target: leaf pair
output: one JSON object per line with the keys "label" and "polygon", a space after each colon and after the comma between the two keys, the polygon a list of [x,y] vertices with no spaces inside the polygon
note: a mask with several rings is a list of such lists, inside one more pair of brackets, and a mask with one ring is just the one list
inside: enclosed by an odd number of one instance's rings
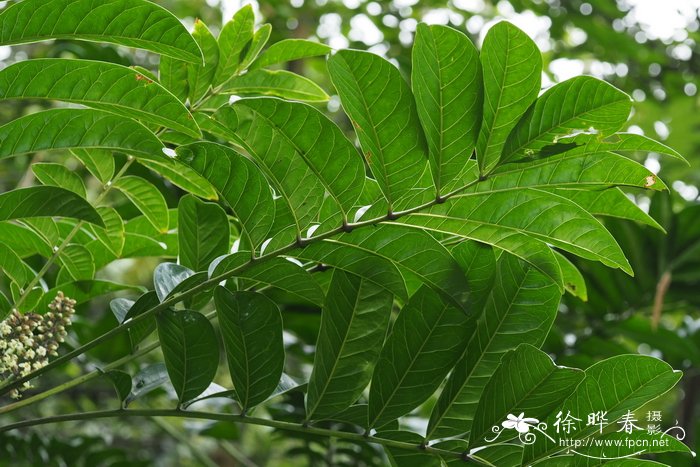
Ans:
{"label": "leaf pair", "polygon": [[[216,287],[213,294],[236,398],[243,411],[247,411],[267,399],[277,387],[281,377],[284,364],[284,350],[282,338],[282,319],[277,305],[261,293],[241,291],[232,292],[223,287]],[[209,387],[217,371],[219,360],[219,344],[213,326],[205,316],[195,311],[167,309],[157,315],[157,328],[168,374],[181,404],[192,401]],[[164,263],[156,270],[155,281],[157,296],[161,302],[174,295],[179,290],[186,290],[201,282],[198,275],[180,265]],[[145,307],[136,305],[145,300],[140,299],[136,304],[124,303],[130,310],[124,315],[122,303],[113,303],[114,312],[129,318],[135,318]],[[148,321],[132,328],[132,347],[149,334],[153,329]]]}

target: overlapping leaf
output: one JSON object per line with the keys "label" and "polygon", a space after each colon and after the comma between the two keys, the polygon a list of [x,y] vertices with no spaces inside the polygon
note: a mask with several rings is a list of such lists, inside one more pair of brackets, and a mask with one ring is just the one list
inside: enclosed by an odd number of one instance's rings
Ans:
{"label": "overlapping leaf", "polygon": [[[442,294],[457,307],[465,309],[468,301],[468,288],[464,278],[464,274],[459,265],[446,249],[433,237],[416,229],[408,229],[390,225],[384,225],[371,229],[360,229],[354,232],[337,236],[308,246],[299,252],[294,252],[293,256],[342,268],[376,282],[402,298],[406,297],[404,279],[387,277],[392,271],[385,266],[378,268],[370,263],[356,264],[368,257],[380,258],[388,262],[399,270],[418,277],[420,281]],[[395,285],[394,280],[401,280]]]}
{"label": "overlapping leaf", "polygon": [[334,270],[324,307],[316,349],[313,369],[309,382],[306,404],[306,419],[314,420],[326,418],[338,414],[357,400],[369,382],[380,352],[387,329],[391,312],[392,297],[390,293],[365,279],[339,270]]}
{"label": "overlapping leaf", "polygon": [[256,59],[269,40],[272,30],[272,26],[268,23],[261,26],[258,30],[256,30],[249,44],[246,45],[245,54],[240,65],[240,68],[245,69],[249,69],[250,64]]}
{"label": "overlapping leaf", "polygon": [[140,48],[192,62],[201,62],[201,54],[196,43],[179,20],[169,12],[156,4],[143,0],[105,0],[96,5],[93,0],[25,0],[3,10],[0,16],[0,41],[3,45],[27,43],[53,39],[78,39],[113,43],[130,47]]}
{"label": "overlapping leaf", "polygon": [[160,313],[157,318],[158,334],[162,349],[167,371],[180,402],[186,402],[196,397],[206,389],[214,378],[218,366],[219,356],[219,348],[214,329],[208,319],[199,313],[187,310],[177,311],[167,309]]}
{"label": "overlapping leaf", "polygon": [[252,162],[230,148],[212,143],[202,142],[178,148],[177,152],[180,158],[199,174],[208,180],[216,189],[231,208],[239,219],[244,233],[254,248],[260,245],[266,238],[272,226],[275,210],[270,186],[258,168]]}
{"label": "overlapping leaf", "polygon": [[256,69],[245,74],[232,77],[223,87],[223,92],[243,96],[270,96],[305,102],[325,102],[330,98],[322,88],[309,79],[297,74],[284,70],[276,70]]}
{"label": "overlapping leaf", "polygon": [[447,382],[430,417],[426,438],[431,439],[459,435],[470,431],[472,423],[483,389],[496,369],[504,353],[522,342],[537,346],[542,344],[555,317],[560,298],[560,291],[546,276],[512,256],[503,254],[499,260],[497,275],[489,298],[476,326],[475,332]]}
{"label": "overlapping leaf", "polygon": [[338,51],[328,61],[328,67],[331,78],[339,94],[345,111],[353,123],[368,165],[389,203],[390,210],[395,202],[408,195],[417,184],[422,181],[427,164],[428,151],[410,88],[393,65],[375,54],[351,50]]}
{"label": "overlapping leaf", "polygon": [[596,154],[606,152],[628,153],[641,152],[654,152],[667,155],[688,163],[677,151],[659,142],[642,135],[631,133],[616,133],[606,138],[602,139],[595,135],[584,134],[563,138],[559,138],[558,142],[554,143],[550,146],[547,146],[525,158],[539,158],[561,153],[565,153],[570,156]]}
{"label": "overlapping leaf", "polygon": [[21,287],[24,287],[31,279],[32,275],[32,271],[10,247],[4,242],[0,241],[0,268],[7,276]]}
{"label": "overlapping leaf", "polygon": [[71,277],[75,280],[88,280],[93,278],[95,270],[95,266],[92,256],[85,246],[78,244],[68,244],[61,252],[60,258],[61,262],[68,272]]}
{"label": "overlapping leaf", "polygon": [[323,55],[327,54],[332,49],[324,44],[303,39],[285,39],[272,45],[267,49],[250,65],[249,69],[263,68],[273,64],[282,63],[294,60]]}
{"label": "overlapping leaf", "polygon": [[483,121],[477,144],[477,156],[481,173],[487,172],[498,163],[509,134],[529,107],[536,99],[540,89],[542,66],[542,57],[535,43],[522,31],[508,22],[500,22],[491,28],[486,35],[481,51],[481,61],[483,73],[484,91]]}
{"label": "overlapping leaf", "polygon": [[25,258],[34,255],[39,255],[44,257],[48,257],[52,255],[52,246],[41,236],[31,229],[22,225],[6,221],[0,221],[0,237],[2,242],[21,258]]}
{"label": "overlapping leaf", "polygon": [[281,377],[284,364],[284,349],[282,339],[282,319],[277,305],[269,299],[258,293],[241,291],[233,293],[222,287],[216,287],[214,294],[218,319],[221,327],[228,363],[238,402],[245,411],[264,401],[275,390]]}
{"label": "overlapping leaf", "polygon": [[52,163],[37,163],[32,165],[31,169],[39,181],[45,185],[54,186],[64,188],[75,193],[81,197],[86,198],[86,190],[84,182],[80,176],[63,165]]}
{"label": "overlapping leaf", "polygon": [[149,221],[158,231],[163,232],[168,230],[168,220],[169,216],[167,204],[163,196],[155,186],[144,179],[136,176],[124,176],[117,180],[112,186],[122,192],[144,215]]}
{"label": "overlapping leaf", "polygon": [[569,200],[547,192],[533,189],[521,189],[489,193],[460,195],[445,203],[400,219],[395,222],[485,242],[497,246],[499,240],[513,232],[526,234],[530,237],[543,241],[587,259],[597,260],[611,267],[617,267],[631,274],[631,269],[622,251],[610,233],[591,215]]}
{"label": "overlapping leaf", "polygon": [[187,69],[189,100],[191,104],[197,103],[200,99],[206,95],[210,87],[213,83],[217,68],[220,54],[217,41],[202,20],[197,20],[194,27],[193,36],[199,45],[204,57],[204,63],[196,63],[188,64]]}
{"label": "overlapping leaf", "polygon": [[606,186],[629,186],[661,191],[667,189],[666,185],[652,172],[640,164],[625,157],[609,152],[591,154],[575,155],[567,153],[535,161],[507,164],[495,169],[492,176],[468,191],[489,192],[522,187],[546,188],[550,187],[565,188],[577,185],[585,187]]}
{"label": "overlapping leaf", "polygon": [[99,110],[81,109],[54,109],[28,115],[12,121],[0,127],[0,158],[46,150],[56,149],[97,148],[119,150],[142,158],[159,159],[164,157],[162,153],[163,145],[153,133],[144,126],[133,120]]}
{"label": "overlapping leaf", "polygon": [[483,93],[482,73],[477,50],[464,34],[452,28],[437,25],[429,26],[422,24],[418,27],[413,49],[412,86],[418,112],[428,144],[431,168],[438,194],[444,194],[454,189],[475,147],[482,119]]}
{"label": "overlapping leaf", "polygon": [[[256,154],[264,155],[263,160],[267,162],[274,156],[268,153],[274,148],[280,158],[297,158],[304,162],[316,176],[329,194],[336,201],[346,218],[362,192],[365,175],[365,168],[359,155],[352,144],[335,124],[318,111],[307,105],[275,99],[257,98],[259,99],[243,99],[237,102],[233,106],[239,121],[250,120],[251,129],[249,131],[261,136],[247,141],[254,147]],[[261,147],[262,137],[267,141],[265,147]],[[275,165],[268,164],[272,171]]]}
{"label": "overlapping leaf", "polygon": [[242,54],[246,46],[252,38],[254,33],[255,18],[252,6],[246,5],[235,13],[232,19],[224,25],[219,35],[218,42],[220,53],[220,58],[215,76],[214,85],[218,86],[224,83],[233,77],[238,73],[240,64],[243,58]]}
{"label": "overlapping leaf", "polygon": [[[551,427],[558,412],[562,411],[564,416],[570,411],[572,415],[580,420],[572,420],[573,426],[568,437],[574,441],[599,434],[599,425],[587,425],[585,414],[594,413],[599,411],[606,412],[607,423],[613,423],[629,411],[634,410],[665,393],[675,385],[682,376],[681,372],[675,371],[665,362],[653,357],[638,355],[620,355],[602,361],[588,368],[585,373],[585,378],[573,394],[551,413],[547,420]],[[529,463],[564,450],[556,443],[552,443],[544,437],[538,437],[534,444],[525,448],[523,463]]]}
{"label": "overlapping leaf", "polygon": [[645,224],[660,230],[664,229],[648,214],[646,213],[620,189],[615,187],[603,189],[577,189],[555,188],[553,192],[570,200],[578,205],[591,214],[598,216],[612,217],[630,220]]}
{"label": "overlapping leaf", "polygon": [[528,344],[522,344],[504,355],[499,366],[484,388],[484,392],[475,413],[469,440],[470,448],[486,444],[485,438],[492,438],[493,432],[491,428],[506,420],[507,415],[524,413],[527,418],[542,419],[571,394],[584,377],[584,372],[577,369],[556,366],[547,354]]}
{"label": "overlapping leaf", "polygon": [[96,149],[79,149],[77,148],[70,151],[87,168],[90,173],[103,183],[105,183],[113,178],[115,168],[114,158],[110,150]]}
{"label": "overlapping leaf", "polygon": [[[241,278],[253,281],[258,285],[269,286],[285,292],[297,299],[302,303],[309,303],[319,305],[323,304],[323,292],[312,275],[302,267],[284,258],[279,257],[268,259],[252,266],[240,272],[237,276]],[[237,253],[250,259],[250,253]]]}
{"label": "overlapping leaf", "polygon": [[407,305],[402,309],[382,350],[373,374],[369,398],[369,427],[379,427],[409,412],[432,395],[463,352],[467,339],[470,320],[463,311],[455,307],[431,289],[424,287],[413,295]]}
{"label": "overlapping leaf", "polygon": [[28,188],[17,189],[0,194],[0,221],[37,217],[64,217],[81,220],[95,224],[103,227],[103,221],[99,214],[86,200],[72,192],[63,188],[48,186],[37,186]]}
{"label": "overlapping leaf", "polygon": [[533,154],[545,147],[557,142],[562,137],[581,132],[591,133],[601,137],[608,136],[620,129],[628,119],[631,108],[631,101],[630,97],[610,84],[592,77],[578,76],[553,86],[540,97],[512,131],[503,149],[502,162]]}
{"label": "overlapping leaf", "polygon": [[206,270],[213,259],[229,252],[229,223],[225,211],[215,203],[205,203],[190,195],[181,198],[178,207],[178,226],[179,254],[180,264],[196,271]]}
{"label": "overlapping leaf", "polygon": [[302,236],[311,223],[315,222],[320,211],[324,196],[324,185],[312,169],[301,157],[293,157],[294,153],[289,151],[289,143],[280,139],[280,134],[273,134],[272,129],[265,121],[251,114],[245,105],[241,106],[235,105],[222,108],[214,115],[215,119],[225,125],[240,137],[248,151],[268,177],[280,199],[290,208],[297,235]]}
{"label": "overlapping leaf", "polygon": [[186,164],[176,159],[167,157],[156,160],[148,160],[140,159],[138,163],[154,171],[169,180],[175,185],[190,193],[205,199],[214,200],[218,198],[216,191],[209,181],[193,170]]}
{"label": "overlapping leaf", "polygon": [[82,104],[101,110],[106,110],[125,117],[138,119],[178,130],[195,137],[200,137],[199,129],[183,104],[174,96],[157,83],[134,69],[111,63],[86,60],[64,59],[35,59],[16,63],[0,71],[0,99],[21,98],[47,98]]}

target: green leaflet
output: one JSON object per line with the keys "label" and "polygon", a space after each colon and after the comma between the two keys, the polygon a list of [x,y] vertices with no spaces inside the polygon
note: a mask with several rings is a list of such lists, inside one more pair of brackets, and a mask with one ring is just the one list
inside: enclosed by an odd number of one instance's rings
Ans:
{"label": "green leaflet", "polygon": [[388,290],[394,295],[402,299],[407,299],[408,295],[405,282],[397,264],[392,260],[361,246],[354,248],[351,243],[345,242],[341,236],[339,240],[325,241],[309,245],[302,250],[293,253],[293,257],[307,261],[312,261],[330,266],[359,276],[378,286]]}
{"label": "green leaflet", "polygon": [[162,56],[159,65],[159,81],[162,86],[169,91],[183,103],[186,101],[189,94],[188,71],[188,63],[166,56]]}
{"label": "green leaflet", "polygon": [[216,258],[229,252],[229,222],[225,211],[217,204],[203,202],[191,195],[186,195],[180,199],[178,207],[178,221],[179,263],[195,271],[206,270],[211,262]]}
{"label": "green leaflet", "polygon": [[334,270],[324,306],[312,372],[309,382],[306,400],[306,416],[308,420],[316,420],[330,417],[339,413],[356,401],[369,382],[383,343],[389,322],[393,298],[390,293],[367,280],[340,270]]}
{"label": "green leaflet", "polygon": [[[255,132],[256,137],[247,140],[254,148],[256,154],[265,154],[264,160],[268,160],[268,155],[272,146],[283,157],[297,158],[304,162],[319,180],[328,193],[339,206],[345,219],[356,203],[363,189],[365,174],[365,168],[361,158],[352,144],[337,126],[320,112],[308,105],[275,99],[260,98],[238,100],[233,106],[239,122],[250,120],[251,128],[248,132]],[[274,170],[274,166],[269,164],[270,170]],[[266,141],[262,148],[263,136]]]}
{"label": "green leaflet", "polygon": [[509,134],[516,124],[536,98],[540,89],[542,66],[542,57],[535,43],[522,31],[510,23],[502,21],[491,28],[485,37],[480,56],[483,71],[484,93],[484,103],[483,120],[477,144],[477,157],[481,173],[486,173],[497,165]]}
{"label": "green leaflet", "polygon": [[[411,91],[397,69],[391,63],[372,53],[349,50],[341,50],[328,59],[328,67],[331,79],[339,94],[345,111],[353,123],[368,165],[389,203],[390,211],[397,200],[407,196],[422,180],[427,164],[428,151]],[[425,184],[418,187],[425,188]]]}
{"label": "green leaflet", "polygon": [[[584,377],[584,372],[577,369],[556,366],[547,354],[528,344],[521,344],[513,350],[508,351],[502,358],[500,364],[484,388],[483,393],[476,410],[469,438],[469,447],[473,448],[487,443],[484,438],[493,438],[492,427],[501,424],[509,414],[516,414],[524,413],[527,418],[542,419],[571,394]],[[506,437],[499,441],[507,441]]]}
{"label": "green leaflet", "polygon": [[47,258],[52,255],[52,246],[40,235],[30,228],[21,225],[6,221],[0,221],[0,239],[6,245],[16,254],[21,258],[25,258],[37,254]]}
{"label": "green leaflet", "polygon": [[154,363],[145,367],[135,374],[131,382],[131,391],[127,397],[123,400],[123,406],[126,407],[135,400],[164,385],[169,382],[169,378],[165,363],[161,363]]}
{"label": "green leaflet", "polygon": [[5,45],[27,43],[53,39],[80,39],[90,41],[106,42],[149,50],[153,52],[192,62],[201,61],[201,54],[196,43],[178,19],[168,11],[152,2],[141,0],[102,0],[98,6],[91,0],[25,0],[4,9],[0,15],[0,43]]}
{"label": "green leaflet", "polygon": [[99,213],[85,200],[71,191],[62,188],[47,186],[37,186],[28,188],[17,189],[0,194],[0,221],[37,217],[66,217],[85,221],[100,226],[104,225]]}
{"label": "green leaflet", "polygon": [[463,352],[468,336],[468,326],[472,322],[463,311],[455,307],[431,289],[422,286],[411,298],[401,311],[381,352],[373,374],[369,398],[369,427],[380,427],[411,411],[433,394]]}
{"label": "green leaflet", "polygon": [[200,131],[188,111],[180,101],[160,85],[132,68],[110,63],[86,60],[66,59],[35,59],[16,63],[0,71],[0,99],[21,98],[46,98],[81,104],[101,110],[105,110],[124,117],[140,119],[145,122],[172,128],[194,137],[200,137]]}
{"label": "green leaflet", "polygon": [[[575,430],[572,429],[568,439],[581,439],[598,434],[600,428],[596,425],[586,426],[586,414],[600,411],[607,412],[606,417],[609,423],[613,423],[630,410],[634,410],[655,399],[669,390],[678,382],[682,375],[681,371],[675,371],[666,363],[653,357],[638,355],[621,355],[598,362],[585,371],[585,378],[572,395],[550,414],[546,421],[551,427],[559,410],[565,415],[569,412],[583,421],[573,421]],[[539,437],[533,445],[525,447],[523,463],[528,463],[561,452],[562,448],[543,437]]]}
{"label": "green leaflet", "polygon": [[[303,303],[319,305],[323,304],[323,292],[312,275],[302,267],[282,257],[276,257],[253,265],[237,274],[236,277],[255,281],[258,286],[263,284],[282,291]],[[235,254],[250,260],[250,253],[241,252]]]}
{"label": "green leaflet", "polygon": [[220,54],[220,58],[215,76],[214,85],[218,86],[224,83],[236,75],[239,71],[243,53],[246,46],[253,37],[255,20],[253,9],[250,5],[246,5],[236,12],[231,21],[226,23],[219,34],[218,43]]}
{"label": "green leaflet", "polygon": [[123,193],[144,215],[155,228],[162,233],[168,230],[169,219],[168,208],[165,199],[158,189],[152,184],[144,179],[136,176],[124,176],[114,182],[112,186]]}
{"label": "green leaflet", "polygon": [[[442,467],[441,458],[431,453],[387,447],[384,447],[390,462],[391,467]],[[378,435],[382,438],[413,444],[417,446],[421,444],[422,440],[420,435],[410,431],[406,431],[389,429],[380,431]],[[455,454],[454,458],[459,459],[458,454]]]}
{"label": "green leaflet", "polygon": [[535,161],[508,164],[498,167],[488,179],[478,184],[467,192],[490,192],[520,187],[547,188],[552,187],[561,188],[574,187],[626,186],[644,188],[652,190],[667,190],[666,186],[657,176],[642,165],[625,157],[609,152],[580,155],[566,154],[558,155]]}
{"label": "green leaflet", "polygon": [[152,170],[166,178],[177,186],[190,193],[208,200],[217,200],[218,197],[215,189],[206,179],[187,165],[176,159],[167,157],[156,160],[146,160],[140,159],[138,162],[142,165]]}
{"label": "green leaflet", "polygon": [[85,185],[81,177],[77,174],[61,164],[49,163],[36,163],[31,166],[32,171],[40,182],[45,185],[54,186],[64,188],[86,199],[86,190]]}
{"label": "green leaflet", "polygon": [[560,253],[555,251],[555,256],[558,262],[562,272],[562,276],[564,280],[564,287],[568,293],[579,298],[583,301],[587,301],[587,289],[584,277],[578,269],[567,257]]}
{"label": "green leaflet", "polygon": [[[156,321],[155,317],[150,317],[133,325],[128,331],[132,352],[138,349],[139,344],[154,331],[156,330]],[[156,292],[151,291],[140,296],[136,301],[132,303],[127,312],[124,319],[133,319],[146,311],[160,304],[160,301]]]}
{"label": "green leaflet", "polygon": [[188,64],[187,69],[189,96],[189,101],[193,105],[206,95],[210,87],[213,83],[218,64],[219,56],[219,48],[216,40],[207,27],[199,18],[195,23],[194,27],[193,36],[199,45],[204,57],[204,63],[196,63]]}
{"label": "green leaflet", "polygon": [[306,102],[325,102],[330,98],[322,88],[309,79],[297,74],[284,70],[275,70],[257,69],[242,75],[235,76],[225,83],[223,87],[223,92],[242,96],[269,96]]}
{"label": "green leaflet", "polygon": [[443,389],[430,417],[426,439],[430,440],[443,437],[459,435],[470,431],[475,412],[485,386],[497,367],[504,353],[522,342],[537,346],[542,344],[555,318],[560,298],[560,291],[548,278],[532,267],[512,256],[504,254],[499,260],[496,278],[489,298],[476,326],[474,333]]}
{"label": "green leaflet", "polygon": [[30,281],[33,274],[31,270],[21,259],[4,241],[0,241],[0,268],[7,276],[21,287],[23,287]]}
{"label": "green leaflet", "polygon": [[419,24],[412,52],[413,62],[411,79],[418,112],[428,142],[431,169],[438,195],[450,192],[453,188],[459,188],[458,184],[475,147],[482,119],[483,93],[482,73],[477,50],[465,34],[449,27]]}
{"label": "green leaflet", "polygon": [[250,64],[257,58],[261,51],[268,41],[273,27],[270,24],[266,23],[259,28],[254,34],[249,44],[247,44],[245,51],[245,55],[240,65],[240,69],[248,69]]}
{"label": "green leaflet", "polygon": [[632,103],[629,96],[608,83],[589,76],[578,76],[552,86],[540,97],[513,129],[504,147],[501,162],[505,163],[513,159],[534,154],[546,147],[558,142],[560,138],[579,132],[596,134],[599,138],[609,136],[621,128],[628,119]]}
{"label": "green leaflet", "polygon": [[400,272],[411,275],[441,294],[454,305],[470,313],[467,307],[469,295],[464,273],[449,251],[430,235],[418,230],[388,224],[369,229],[362,229],[309,245],[298,252],[291,253],[296,257],[342,268],[372,280],[376,280],[379,285],[390,290],[399,297],[406,298],[405,285],[404,280],[394,286],[390,277],[383,277],[381,281],[377,280],[377,275],[391,274],[386,265],[360,264],[367,256],[380,258],[394,265]]}
{"label": "green leaflet", "polygon": [[250,70],[266,67],[275,64],[311,57],[325,55],[331,51],[330,47],[321,43],[303,39],[285,39],[273,44],[260,55],[249,67]]}
{"label": "green leaflet", "polygon": [[105,183],[112,179],[115,169],[115,164],[113,155],[110,150],[96,149],[79,149],[77,148],[70,151],[88,170],[93,176],[97,178],[100,182]]}
{"label": "green leaflet", "polygon": [[258,293],[241,291],[231,292],[222,287],[217,287],[213,292],[231,376],[239,403],[244,412],[267,399],[279,383],[283,368],[285,355],[282,337],[282,319],[277,305],[269,299]]}
{"label": "green leaflet", "polygon": [[653,218],[646,213],[626,195],[623,191],[616,187],[601,189],[581,189],[557,188],[551,189],[552,192],[568,199],[575,203],[593,215],[600,216],[613,217],[635,221],[655,228],[663,231],[663,229]]}
{"label": "green leaflet", "polygon": [[179,158],[212,184],[231,208],[240,221],[243,232],[253,248],[257,248],[266,238],[272,226],[275,209],[269,184],[258,168],[249,160],[232,149],[214,143],[200,142],[178,148],[177,153]]}
{"label": "green leaflet", "polygon": [[492,248],[487,245],[473,241],[464,241],[455,246],[450,252],[459,265],[467,281],[467,288],[469,292],[469,298],[467,304],[467,309],[472,313],[477,316],[481,313],[487,300],[495,278],[496,272],[496,258]]}
{"label": "green leaflet", "polygon": [[629,153],[642,152],[655,152],[669,156],[687,163],[685,159],[675,150],[661,143],[642,135],[630,133],[616,133],[603,139],[595,135],[582,134],[565,138],[559,138],[558,142],[552,144],[529,156],[523,157],[523,160],[546,157],[557,154],[564,153],[569,156],[596,154],[607,152]]}
{"label": "green leaflet", "polygon": [[103,374],[110,379],[114,387],[120,402],[124,402],[132,391],[132,382],[131,378],[129,374],[123,371],[119,370],[111,370]]}
{"label": "green leaflet", "polygon": [[56,220],[50,217],[37,217],[33,218],[28,218],[21,221],[23,224],[31,229],[42,237],[46,243],[56,246],[61,243],[62,237]]}
{"label": "green leaflet", "polygon": [[267,177],[283,203],[289,206],[297,236],[302,237],[310,225],[316,222],[324,197],[324,186],[313,169],[300,157],[291,157],[295,153],[289,153],[289,143],[280,138],[280,134],[273,134],[268,123],[252,114],[245,105],[241,106],[236,104],[221,108],[214,116],[214,119],[224,125],[241,139],[247,151]]}
{"label": "green leaflet", "polygon": [[99,110],[79,109],[53,109],[28,115],[12,121],[0,127],[0,159],[5,157],[53,149],[96,148],[117,150],[148,159],[158,159],[164,157],[162,153],[163,145],[151,131],[136,121]]}
{"label": "green leaflet", "polygon": [[167,371],[174,388],[181,403],[194,399],[206,389],[214,378],[219,363],[219,346],[214,329],[208,319],[199,313],[187,310],[177,311],[166,309],[157,315],[158,336],[162,348]]}
{"label": "green leaflet", "polygon": [[155,267],[153,276],[154,288],[158,298],[161,302],[167,299],[174,290],[183,282],[189,278],[196,275],[194,271],[182,265],[174,263],[164,262]]}
{"label": "green leaflet", "polygon": [[528,188],[479,194],[458,195],[447,202],[395,221],[402,224],[469,238],[496,245],[499,237],[507,237],[511,232],[525,233],[528,237],[538,239],[585,258],[599,261],[611,267],[618,267],[632,276],[631,268],[618,244],[609,232],[591,215],[569,200],[547,192]]}
{"label": "green leaflet", "polygon": [[93,278],[95,271],[95,265],[91,254],[83,245],[77,244],[68,244],[63,250],[60,255],[60,260],[63,266],[74,280],[89,280]]}

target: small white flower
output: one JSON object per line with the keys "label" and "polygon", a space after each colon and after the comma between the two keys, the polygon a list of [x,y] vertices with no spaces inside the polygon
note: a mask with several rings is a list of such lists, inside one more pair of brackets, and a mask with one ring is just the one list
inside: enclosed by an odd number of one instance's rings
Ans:
{"label": "small white flower", "polygon": [[502,426],[507,429],[516,429],[519,433],[523,434],[529,432],[530,427],[539,423],[539,420],[534,418],[528,418],[524,417],[524,413],[520,413],[517,417],[509,413],[506,420],[502,422]]}

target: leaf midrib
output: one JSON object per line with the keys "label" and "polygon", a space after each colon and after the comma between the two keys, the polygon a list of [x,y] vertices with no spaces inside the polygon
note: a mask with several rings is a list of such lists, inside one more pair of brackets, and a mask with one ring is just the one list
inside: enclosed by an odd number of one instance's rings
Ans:
{"label": "leaf midrib", "polygon": [[377,414],[372,421],[369,421],[368,425],[371,429],[388,407],[389,403],[398,391],[401,385],[413,367],[416,361],[421,354],[423,349],[427,344],[431,336],[432,336],[440,321],[450,307],[449,305],[444,305],[439,317],[435,321],[428,334],[410,360],[410,364],[406,367],[408,368],[395,385],[388,398],[385,400],[381,410]]}
{"label": "leaf midrib", "polygon": [[345,333],[337,352],[337,358],[335,358],[330,372],[325,384],[324,383],[322,391],[319,391],[316,402],[307,415],[307,419],[310,419],[322,400],[329,385],[332,379],[331,375],[333,375],[339,363],[341,354],[342,354],[348,339],[352,325],[357,316],[357,311],[361,296],[361,292],[364,281],[365,280],[361,278],[356,296],[352,314]]}
{"label": "leaf midrib", "polygon": [[[448,407],[438,419],[433,429],[426,433],[426,439],[429,439],[432,434],[439,428],[439,423],[445,418],[448,411],[459,397],[469,381],[470,380],[474,370],[478,367],[487,352],[484,349],[470,371],[467,373],[465,382],[449,403]],[[490,347],[494,339],[499,332],[507,318],[515,302],[515,298],[519,295],[523,285],[528,278],[530,271],[528,271],[523,277],[518,286],[518,293],[509,304],[506,310],[503,314],[503,319],[499,320],[499,322],[495,332],[490,337],[483,349]],[[477,337],[476,333],[477,329],[474,335],[465,348],[463,355],[465,357],[472,339]],[[462,356],[460,358],[461,361]]]}

